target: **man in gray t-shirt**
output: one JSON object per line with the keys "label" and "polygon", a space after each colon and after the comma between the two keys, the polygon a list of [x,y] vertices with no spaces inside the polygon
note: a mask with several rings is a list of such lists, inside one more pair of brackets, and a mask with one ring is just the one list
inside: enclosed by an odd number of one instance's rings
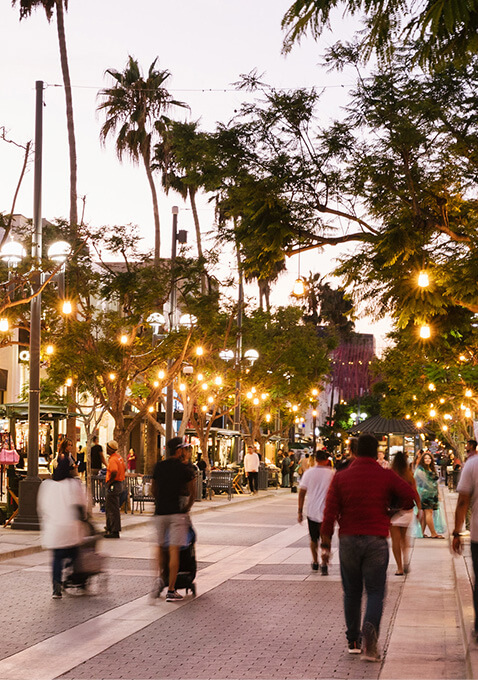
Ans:
{"label": "man in gray t-shirt", "polygon": [[473,637],[478,641],[478,586],[477,582],[478,576],[478,455],[472,455],[466,462],[462,470],[457,488],[457,491],[459,495],[455,513],[455,525],[453,533],[453,541],[452,545],[453,549],[456,553],[461,554],[462,550],[462,546],[460,534],[462,530],[467,511],[471,507],[470,537],[471,541],[471,551],[474,574],[473,599],[475,618],[474,629],[472,632]]}

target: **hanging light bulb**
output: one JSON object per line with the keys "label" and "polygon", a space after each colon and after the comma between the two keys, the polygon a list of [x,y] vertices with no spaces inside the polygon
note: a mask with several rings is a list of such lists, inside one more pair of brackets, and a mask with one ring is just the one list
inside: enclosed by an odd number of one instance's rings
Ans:
{"label": "hanging light bulb", "polygon": [[63,314],[68,315],[72,313],[72,305],[70,301],[65,300],[63,303],[62,308],[62,310]]}
{"label": "hanging light bulb", "polygon": [[295,297],[302,297],[305,293],[305,283],[303,279],[302,278],[298,278],[294,283],[292,293]]}
{"label": "hanging light bulb", "polygon": [[55,349],[53,345],[49,344],[48,346],[47,344],[46,351],[45,349],[47,355],[51,355],[54,353]]}
{"label": "hanging light bulb", "polygon": [[124,345],[126,345],[128,342],[128,336],[126,334],[122,334],[120,337],[120,343]]}
{"label": "hanging light bulb", "polygon": [[165,376],[165,371],[161,369],[158,372],[158,378],[161,380],[163,380]]}
{"label": "hanging light bulb", "polygon": [[418,280],[418,286],[422,288],[425,288],[429,286],[429,276],[427,272],[425,270],[421,270],[419,273]]}
{"label": "hanging light bulb", "polygon": [[9,329],[9,322],[7,318],[5,317],[1,318],[0,319],[0,332],[7,332]]}
{"label": "hanging light bulb", "polygon": [[68,387],[72,386],[73,382],[72,378],[70,377],[66,379],[65,384]]}
{"label": "hanging light bulb", "polygon": [[431,336],[431,330],[429,325],[425,324],[420,327],[420,338],[425,339],[429,339]]}

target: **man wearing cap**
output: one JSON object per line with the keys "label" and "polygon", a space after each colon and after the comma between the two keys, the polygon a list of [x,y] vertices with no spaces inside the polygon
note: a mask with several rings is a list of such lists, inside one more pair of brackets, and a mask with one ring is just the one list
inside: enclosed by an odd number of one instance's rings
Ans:
{"label": "man wearing cap", "polygon": [[152,490],[155,500],[155,524],[159,549],[159,579],[153,595],[158,598],[165,584],[163,577],[165,572],[169,571],[166,601],[173,602],[183,600],[182,596],[176,591],[176,580],[179,567],[180,547],[187,545],[187,540],[190,521],[188,513],[193,504],[196,492],[195,472],[181,461],[184,445],[181,437],[175,437],[167,442],[168,456],[165,460],[156,463],[153,473]]}
{"label": "man wearing cap", "polygon": [[118,452],[118,443],[114,440],[107,442],[107,455],[109,456],[106,477],[106,496],[105,500],[106,522],[106,532],[103,538],[119,538],[121,529],[120,506],[120,496],[123,489],[123,484],[125,477],[125,464],[123,459]]}

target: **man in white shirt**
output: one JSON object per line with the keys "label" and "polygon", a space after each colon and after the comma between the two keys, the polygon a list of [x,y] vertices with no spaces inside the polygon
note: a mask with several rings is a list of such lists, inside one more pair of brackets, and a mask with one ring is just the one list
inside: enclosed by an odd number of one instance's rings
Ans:
{"label": "man in white shirt", "polygon": [[471,506],[470,536],[470,542],[472,561],[474,573],[473,600],[475,615],[474,628],[472,632],[473,639],[478,643],[478,585],[477,581],[478,577],[478,455],[474,454],[469,457],[462,470],[457,488],[458,498],[455,514],[455,523],[452,546],[456,553],[461,554],[462,550],[461,533],[467,512]]}
{"label": "man in white shirt", "polygon": [[247,480],[248,479],[250,490],[252,494],[258,494],[258,473],[260,460],[258,454],[256,453],[251,445],[249,445],[244,459],[244,469]]}
{"label": "man in white shirt", "polygon": [[[317,572],[319,568],[318,559],[318,544],[326,497],[334,472],[328,465],[328,452],[319,450],[315,455],[316,465],[305,470],[299,485],[298,510],[298,521],[302,524],[304,503],[307,494],[307,517],[310,540],[310,546],[313,558],[312,569]],[[322,552],[321,575],[328,575],[328,553]]]}

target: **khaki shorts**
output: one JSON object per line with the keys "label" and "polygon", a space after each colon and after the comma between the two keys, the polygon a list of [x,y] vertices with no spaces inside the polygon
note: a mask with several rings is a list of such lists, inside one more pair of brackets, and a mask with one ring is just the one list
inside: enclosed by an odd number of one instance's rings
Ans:
{"label": "khaki shorts", "polygon": [[178,513],[180,514],[162,515],[155,515],[153,518],[157,536],[158,545],[163,546],[183,546],[187,545],[188,532],[190,525],[190,519],[188,513]]}

